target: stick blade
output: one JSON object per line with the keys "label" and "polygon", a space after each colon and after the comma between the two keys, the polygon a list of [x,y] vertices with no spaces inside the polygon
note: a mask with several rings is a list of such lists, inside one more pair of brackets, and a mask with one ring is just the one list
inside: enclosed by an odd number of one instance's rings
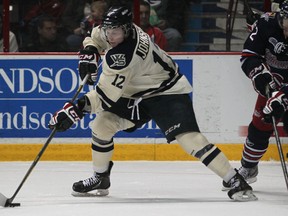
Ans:
{"label": "stick blade", "polygon": [[5,207],[6,203],[8,199],[9,198],[5,197],[1,192],[0,194],[0,206]]}

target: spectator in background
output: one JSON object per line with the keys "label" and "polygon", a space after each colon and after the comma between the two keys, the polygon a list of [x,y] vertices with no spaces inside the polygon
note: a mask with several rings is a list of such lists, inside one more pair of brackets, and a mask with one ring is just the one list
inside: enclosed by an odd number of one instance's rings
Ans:
{"label": "spectator in background", "polygon": [[[102,18],[107,9],[107,4],[105,1],[99,0],[91,3],[91,5],[85,10],[89,11],[88,15],[82,19],[82,20],[78,25],[78,27],[74,29],[74,33],[69,35],[66,39],[67,42],[70,48],[70,50],[75,51],[79,51],[80,48],[81,50],[83,40],[86,36],[88,31],[90,30],[95,26],[99,25],[102,20]],[[88,6],[88,5],[89,4],[85,5]]]}
{"label": "spectator in background", "polygon": [[69,49],[67,43],[62,39],[61,38],[57,32],[57,29],[56,22],[55,18],[48,15],[44,15],[39,18],[37,25],[37,33],[35,38],[32,38],[32,40],[26,44],[22,49],[21,47],[21,51],[28,52],[65,52],[69,51]]}
{"label": "spectator in background", "polygon": [[285,1],[283,0],[271,0],[271,12],[275,12],[280,11],[280,5]]}
{"label": "spectator in background", "polygon": [[163,32],[167,40],[168,45],[167,50],[172,52],[175,51],[179,51],[181,44],[183,40],[182,35],[184,31],[183,27],[185,26],[184,23],[185,17],[184,17],[186,6],[185,0],[164,0],[160,1],[146,0],[153,6],[154,12],[152,9],[150,24],[159,27]]}
{"label": "spectator in background", "polygon": [[[15,34],[13,32],[9,31],[9,52],[18,52],[18,44]],[[3,42],[3,24],[2,15],[0,12],[0,52],[3,52],[4,51]]]}
{"label": "spectator in background", "polygon": [[149,20],[150,16],[150,5],[147,1],[143,0],[140,0],[140,26],[150,37],[152,41],[158,45],[161,49],[166,50],[167,46],[167,42],[166,38],[161,30],[157,27],[151,25]]}
{"label": "spectator in background", "polygon": [[97,26],[101,24],[104,13],[107,11],[108,7],[108,6],[106,2],[106,1],[100,0],[92,2],[91,7],[91,14],[89,18],[91,23],[94,24],[91,26]]}
{"label": "spectator in background", "polygon": [[[64,29],[66,29],[66,40],[69,46],[71,51],[78,51],[82,46],[82,42],[86,35],[87,31],[91,29],[93,26],[98,24],[104,13],[107,9],[108,5],[107,1],[101,0],[68,0],[66,6],[62,16],[62,24]],[[93,3],[93,9],[91,8]]]}
{"label": "spectator in background", "polygon": [[71,51],[78,51],[80,45],[82,44],[83,38],[81,35],[81,29],[80,24],[90,13],[91,12],[90,7],[92,0],[68,0],[66,4],[65,10],[63,12],[61,19],[61,23],[64,29],[65,29],[65,33],[66,41]]}
{"label": "spectator in background", "polygon": [[20,20],[19,25],[19,37],[20,47],[22,47],[29,42],[34,35],[37,34],[37,26],[39,18],[43,16],[44,15],[49,15],[55,18],[55,20],[57,24],[57,28],[58,34],[62,32],[61,19],[60,19],[65,8],[65,2],[68,0],[25,0],[25,4],[20,4],[19,6],[21,5],[21,9],[20,14],[24,15],[23,16]]}

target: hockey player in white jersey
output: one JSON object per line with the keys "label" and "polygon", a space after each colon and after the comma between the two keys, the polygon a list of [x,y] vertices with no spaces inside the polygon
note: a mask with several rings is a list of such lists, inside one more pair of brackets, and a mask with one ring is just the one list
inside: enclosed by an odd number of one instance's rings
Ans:
{"label": "hockey player in white jersey", "polygon": [[132,13],[130,9],[124,6],[113,6],[106,12],[101,25],[93,28],[91,35],[87,36],[83,42],[84,49],[79,52],[79,72],[82,79],[89,73],[88,85],[94,85],[97,75],[99,52],[105,51],[102,64],[103,70],[96,85],[96,89],[89,92],[80,98],[76,104],[68,102],[58,111],[54,114],[49,123],[51,129],[55,128],[59,131],[64,131],[71,127],[76,121],[81,119],[87,113],[95,113],[97,117],[93,120],[92,129],[92,146],[93,176],[72,184],[73,196],[85,196],[91,193],[98,195],[107,195],[110,184],[110,174],[113,164],[111,160],[114,149],[113,137],[119,131],[132,132],[152,119],[156,122],[169,142],[176,140],[188,154],[197,158],[205,165],[226,182],[232,182],[232,189],[227,193],[232,200],[244,201],[257,200],[256,196],[252,193],[252,189],[231,165],[221,150],[207,140],[200,132],[194,113],[190,95],[192,88],[186,77],[181,74],[177,65],[169,55],[152,42],[147,34],[132,22]]}

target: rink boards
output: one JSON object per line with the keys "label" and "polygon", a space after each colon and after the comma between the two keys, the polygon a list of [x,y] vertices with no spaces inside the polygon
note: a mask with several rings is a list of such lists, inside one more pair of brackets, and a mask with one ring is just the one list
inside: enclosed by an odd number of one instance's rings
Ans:
{"label": "rink boards", "polygon": [[[52,113],[61,108],[64,102],[72,98],[81,81],[78,76],[78,64],[77,55],[69,53],[64,55],[56,54],[35,54],[31,55],[21,54],[0,54],[0,62],[0,161],[13,160],[33,160],[50,133],[47,125]],[[201,130],[211,142],[217,144],[231,160],[238,160],[241,156],[242,144],[247,133],[247,129],[253,110],[256,95],[249,80],[245,76],[240,67],[240,53],[183,53],[172,56],[180,67],[180,72],[186,76],[193,86],[194,91],[191,95],[199,126]],[[168,144],[156,124],[152,120],[134,133],[121,132],[116,135],[114,160],[191,160],[176,143]],[[90,145],[90,131],[89,124],[95,116],[88,115],[70,130],[64,133],[57,133],[44,155],[43,160],[91,160]],[[265,160],[278,160],[277,149],[271,144]],[[279,129],[285,152],[287,152],[287,139],[280,124]],[[92,87],[85,86],[81,94],[90,91]],[[270,142],[275,143],[273,137]]]}

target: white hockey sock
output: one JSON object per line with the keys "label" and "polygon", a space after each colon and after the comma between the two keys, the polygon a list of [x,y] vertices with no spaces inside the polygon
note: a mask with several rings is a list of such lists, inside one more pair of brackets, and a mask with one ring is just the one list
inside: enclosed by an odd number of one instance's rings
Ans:
{"label": "white hockey sock", "polygon": [[188,132],[190,133],[181,134],[176,137],[177,140],[183,148],[187,153],[192,155],[202,161],[207,167],[224,180],[228,180],[229,181],[236,173],[226,157],[216,145],[210,144],[208,140],[203,135],[203,134],[196,132]]}
{"label": "white hockey sock", "polygon": [[92,150],[93,169],[93,170],[98,173],[103,173],[108,170],[109,164],[109,163],[111,160],[114,150],[107,152],[99,152]]}
{"label": "white hockey sock", "polygon": [[229,162],[225,155],[221,152],[209,163],[207,167],[219,176],[226,182],[228,182],[236,173],[236,172]]}

